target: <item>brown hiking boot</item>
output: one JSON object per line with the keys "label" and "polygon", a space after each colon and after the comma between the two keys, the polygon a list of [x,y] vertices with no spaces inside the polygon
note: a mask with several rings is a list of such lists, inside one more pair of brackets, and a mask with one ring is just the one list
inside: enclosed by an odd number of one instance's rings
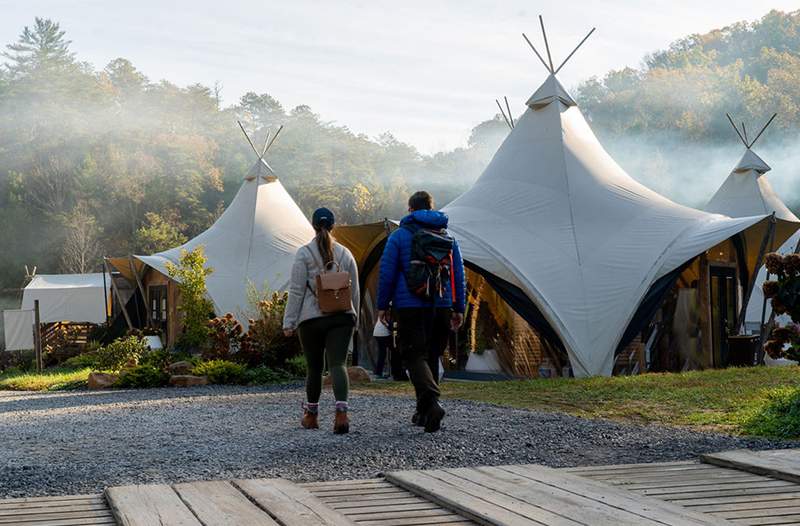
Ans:
{"label": "brown hiking boot", "polygon": [[349,419],[347,411],[341,411],[337,410],[335,415],[334,428],[333,430],[334,434],[345,434],[349,432]]}
{"label": "brown hiking boot", "polygon": [[311,411],[306,407],[304,410],[304,414],[301,421],[301,426],[305,429],[319,429],[318,418],[318,413],[315,411]]}

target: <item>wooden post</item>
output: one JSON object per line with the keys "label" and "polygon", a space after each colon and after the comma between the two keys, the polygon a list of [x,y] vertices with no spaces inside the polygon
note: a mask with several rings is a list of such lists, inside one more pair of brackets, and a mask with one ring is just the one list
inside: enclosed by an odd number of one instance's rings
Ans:
{"label": "wooden post", "polygon": [[111,280],[112,290],[119,303],[129,329],[134,329],[130,318],[125,306],[124,302],[114,281],[113,276],[109,270],[108,266],[107,261],[104,261],[104,265],[110,276]]}
{"label": "wooden post", "polygon": [[773,212],[769,220],[769,226],[762,240],[753,273],[749,277],[742,306],[739,315],[737,322],[736,332],[740,335],[745,322],[747,307],[763,260],[768,244],[773,238],[776,226],[775,212]]}
{"label": "wooden post", "polygon": [[35,356],[37,371],[41,373],[43,369],[42,344],[41,335],[40,314],[40,310],[39,299],[34,300],[34,336]]}
{"label": "wooden post", "polygon": [[106,276],[107,275],[105,261],[105,257],[103,257],[103,279],[104,289],[103,293],[104,299],[104,304],[105,312],[104,310],[106,321],[106,328],[109,325],[108,292]]}
{"label": "wooden post", "polygon": [[151,313],[150,309],[149,298],[144,288],[140,277],[135,267],[134,261],[132,256],[129,256],[129,263],[131,271],[134,275],[137,286],[139,290],[142,295],[145,307],[147,326],[149,329],[152,325],[151,320]]}

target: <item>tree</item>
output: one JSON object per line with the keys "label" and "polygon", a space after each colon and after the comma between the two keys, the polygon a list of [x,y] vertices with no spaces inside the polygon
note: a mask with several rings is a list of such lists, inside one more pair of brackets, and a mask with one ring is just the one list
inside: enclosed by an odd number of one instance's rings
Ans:
{"label": "tree", "polygon": [[178,265],[168,262],[166,266],[170,278],[176,281],[179,292],[178,310],[182,313],[184,330],[178,340],[179,345],[191,349],[199,348],[207,343],[210,332],[208,321],[213,311],[213,306],[207,295],[206,278],[213,272],[212,268],[206,266],[207,259],[201,245],[191,251],[181,250]]}
{"label": "tree", "polygon": [[52,20],[36,17],[33,29],[26,25],[17,43],[6,45],[7,51],[1,54],[11,61],[6,65],[11,75],[15,77],[28,75],[37,70],[44,69],[54,69],[74,64],[74,53],[69,51],[70,41],[65,39],[65,31],[60,29],[60,25]]}
{"label": "tree", "polygon": [[153,212],[149,212],[145,214],[146,224],[141,226],[136,232],[134,238],[134,245],[137,253],[152,254],[182,245],[187,241],[187,237],[181,231],[187,227],[181,223],[178,214],[174,212],[168,212],[163,215]]}
{"label": "tree", "polygon": [[96,220],[89,211],[88,207],[85,203],[81,203],[67,216],[65,221],[67,230],[62,250],[61,267],[65,273],[86,273],[94,271],[99,265],[101,254],[99,240],[99,231]]}

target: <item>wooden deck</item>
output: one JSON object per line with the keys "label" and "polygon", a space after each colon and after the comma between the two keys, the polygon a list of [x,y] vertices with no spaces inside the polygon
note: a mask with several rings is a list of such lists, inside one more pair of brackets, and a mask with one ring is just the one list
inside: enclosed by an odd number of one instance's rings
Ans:
{"label": "wooden deck", "polygon": [[265,526],[427,526],[507,525],[512,526],[638,525],[681,526],[722,525],[800,525],[800,449],[768,452],[737,451],[710,455],[697,462],[681,462],[583,467],[558,470],[536,465],[525,465],[396,472],[379,479],[296,484],[280,479],[268,479],[198,482],[169,485],[140,485],[108,488],[104,494],[0,500],[0,526],[81,526],[117,524],[127,526],[217,526],[242,525]]}

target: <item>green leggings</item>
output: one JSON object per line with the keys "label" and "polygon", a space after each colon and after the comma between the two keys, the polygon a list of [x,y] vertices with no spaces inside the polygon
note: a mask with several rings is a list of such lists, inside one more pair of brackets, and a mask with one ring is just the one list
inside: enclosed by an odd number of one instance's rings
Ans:
{"label": "green leggings", "polygon": [[306,393],[308,403],[318,403],[321,394],[324,365],[326,358],[331,377],[336,401],[348,401],[349,382],[346,367],[348,348],[354,331],[354,320],[352,315],[345,313],[341,313],[308,320],[300,324],[297,331],[305,356],[307,364]]}

